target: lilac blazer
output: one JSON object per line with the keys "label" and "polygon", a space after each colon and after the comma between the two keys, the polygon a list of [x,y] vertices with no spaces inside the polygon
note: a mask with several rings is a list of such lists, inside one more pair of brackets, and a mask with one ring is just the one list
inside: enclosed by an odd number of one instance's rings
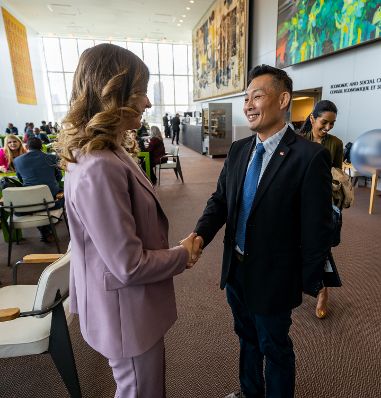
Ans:
{"label": "lilac blazer", "polygon": [[177,318],[173,280],[173,276],[184,271],[188,258],[187,250],[181,246],[168,249],[168,222],[151,184],[129,155],[123,149],[114,151],[108,150],[96,151],[89,155],[77,157],[78,163],[70,163],[65,178],[65,199],[71,237],[71,252],[70,287],[71,311],[79,314],[81,331],[88,344],[106,357],[115,359],[140,355],[152,347],[168,330]]}

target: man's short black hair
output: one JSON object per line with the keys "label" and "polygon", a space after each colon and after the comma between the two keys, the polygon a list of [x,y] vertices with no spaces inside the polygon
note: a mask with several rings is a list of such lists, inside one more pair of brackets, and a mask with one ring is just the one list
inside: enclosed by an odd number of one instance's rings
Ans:
{"label": "man's short black hair", "polygon": [[46,124],[46,121],[42,120],[44,121],[41,121],[42,124]]}
{"label": "man's short black hair", "polygon": [[293,84],[292,80],[284,70],[280,69],[264,64],[258,65],[251,69],[248,74],[248,86],[252,80],[257,77],[268,74],[272,76],[275,84],[280,90],[284,90],[288,92],[292,95],[293,88]]}
{"label": "man's short black hair", "polygon": [[27,142],[27,146],[29,150],[41,150],[42,148],[42,142],[39,138],[35,137],[30,137]]}

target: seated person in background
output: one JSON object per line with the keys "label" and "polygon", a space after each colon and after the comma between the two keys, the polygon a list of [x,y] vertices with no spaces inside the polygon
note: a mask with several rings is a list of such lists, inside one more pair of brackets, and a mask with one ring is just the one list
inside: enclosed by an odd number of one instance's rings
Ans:
{"label": "seated person in background", "polygon": [[34,124],[32,123],[28,123],[28,125],[25,131],[23,138],[23,142],[26,143],[28,142],[29,138],[35,137],[34,136]]}
{"label": "seated person in background", "polygon": [[140,151],[143,152],[147,151],[147,149],[145,145],[145,141],[142,136],[140,129],[138,130],[136,130],[135,137],[136,140],[138,144],[139,148]]}
{"label": "seated person in background", "polygon": [[157,179],[154,171],[157,164],[162,163],[166,163],[168,159],[165,157],[165,149],[162,136],[160,129],[156,126],[151,126],[151,136],[148,148],[148,152],[150,152],[151,182],[156,185]]}
{"label": "seated person in background", "polygon": [[50,128],[46,123],[46,121],[41,121],[41,123],[40,130],[47,134],[51,134],[51,132]]}
{"label": "seated person in background", "polygon": [[21,140],[17,135],[10,134],[5,137],[4,144],[4,148],[0,148],[0,172],[15,171],[14,162],[13,164],[15,158],[26,153],[26,151]]}
{"label": "seated person in background", "polygon": [[12,123],[8,123],[8,127],[6,129],[6,134],[9,134],[18,135],[18,131],[17,127],[15,127]]}
{"label": "seated person in background", "polygon": [[[33,137],[28,140],[27,145],[28,152],[21,156],[17,157],[14,161],[14,163],[17,175],[23,186],[46,185],[50,188],[53,198],[58,194],[63,191],[58,184],[62,177],[62,173],[57,164],[58,160],[56,156],[51,154],[46,154],[41,151],[42,147],[41,139]],[[52,242],[54,239],[51,230],[49,226],[38,227],[41,234],[41,241],[48,242]],[[56,204],[55,209],[63,207],[64,203],[64,199],[62,197]]]}
{"label": "seated person in background", "polygon": [[148,131],[147,128],[143,122],[140,127],[136,130],[136,134],[141,137],[141,136],[146,135],[148,135]]}
{"label": "seated person in background", "polygon": [[56,127],[52,125],[52,122],[48,122],[48,127],[50,131],[50,134],[54,134],[57,133],[57,129]]}
{"label": "seated person in background", "polygon": [[50,143],[50,141],[48,137],[46,132],[42,131],[37,127],[35,127],[33,131],[34,133],[34,137],[39,138],[42,142],[42,143],[46,144]]}

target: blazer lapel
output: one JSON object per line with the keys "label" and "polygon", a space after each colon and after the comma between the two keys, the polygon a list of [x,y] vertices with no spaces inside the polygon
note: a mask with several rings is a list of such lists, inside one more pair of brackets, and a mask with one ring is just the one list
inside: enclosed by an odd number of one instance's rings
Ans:
{"label": "blazer lapel", "polygon": [[250,215],[257,206],[267,189],[271,183],[277,172],[287,157],[290,150],[289,146],[295,139],[295,135],[294,131],[290,128],[288,128],[278,146],[275,150],[268,165],[267,166],[258,186],[253,205],[251,211]]}
{"label": "blazer lapel", "polygon": [[140,168],[141,167],[137,164],[135,162],[125,151],[121,149],[116,149],[118,150],[114,151],[115,155],[131,168],[133,169],[135,173],[134,173],[139,182],[154,196],[157,201],[156,193],[151,183],[148,178]]}
{"label": "blazer lapel", "polygon": [[237,181],[236,202],[236,206],[239,202],[244,182],[247,168],[254,145],[256,141],[256,133],[252,138],[251,143],[250,141],[246,144],[241,152],[241,156],[236,171],[236,176],[235,180]]}

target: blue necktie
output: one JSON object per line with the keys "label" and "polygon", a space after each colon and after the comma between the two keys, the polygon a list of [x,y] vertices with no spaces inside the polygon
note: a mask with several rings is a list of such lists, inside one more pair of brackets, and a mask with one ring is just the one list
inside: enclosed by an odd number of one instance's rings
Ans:
{"label": "blue necktie", "polygon": [[250,213],[257,189],[258,182],[261,170],[263,158],[263,154],[265,153],[265,149],[262,143],[258,143],[256,146],[256,149],[254,157],[247,171],[244,183],[241,206],[239,210],[237,226],[236,237],[236,242],[243,253],[245,247],[245,242],[246,226],[248,217]]}

